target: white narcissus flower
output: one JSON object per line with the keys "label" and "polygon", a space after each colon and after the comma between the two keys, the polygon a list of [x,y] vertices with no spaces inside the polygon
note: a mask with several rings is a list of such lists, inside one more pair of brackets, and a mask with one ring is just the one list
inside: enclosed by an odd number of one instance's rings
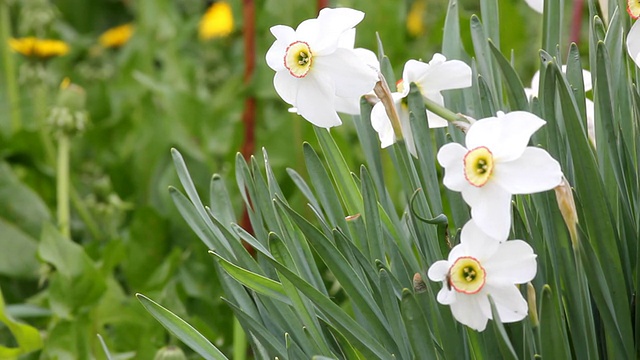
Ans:
{"label": "white narcissus flower", "polygon": [[[586,97],[585,102],[587,122],[587,131],[591,142],[595,145],[595,107],[594,102]],[[534,97],[538,97],[539,93],[540,71],[537,71],[534,75],[531,81],[531,88],[525,88],[524,90],[527,97],[530,101]],[[591,73],[586,70],[582,70],[584,89],[585,93],[592,90],[592,82]],[[566,73],[567,65],[563,65],[561,69],[563,73]]]}
{"label": "white narcissus flower", "polygon": [[640,67],[640,21],[636,21],[631,28],[627,36],[627,40],[626,42],[628,54],[632,58],[636,65]]}
{"label": "white narcissus flower", "polygon": [[543,13],[544,5],[544,0],[525,0],[528,5],[535,11],[541,14]]}
{"label": "white narcissus flower", "polygon": [[[445,56],[436,52],[429,63],[413,60],[409,60],[405,65],[402,78],[398,83],[398,92],[391,93],[399,117],[404,139],[410,152],[416,157],[416,151],[409,120],[409,112],[406,101],[410,88],[411,82],[416,83],[423,97],[443,106],[445,101],[440,91],[470,87],[472,83],[472,72],[470,67],[464,62],[457,60],[447,61]],[[378,103],[374,107],[371,114],[372,127],[378,132],[382,148],[386,148],[395,142],[395,136],[391,122],[382,103]],[[446,127],[448,123],[445,119],[427,110],[428,119],[430,128]]]}
{"label": "white narcissus flower", "polygon": [[537,270],[536,256],[530,245],[521,240],[512,240],[501,242],[486,235],[477,225],[474,220],[470,220],[462,229],[461,242],[450,251],[447,260],[441,260],[432,264],[428,271],[428,277],[433,281],[443,281],[443,286],[437,296],[438,303],[449,305],[456,320],[478,331],[483,331],[486,327],[488,319],[493,319],[488,296],[492,298],[501,321],[505,323],[520,321],[525,318],[528,312],[528,305],[515,284],[527,283],[535,277]]}
{"label": "white narcissus flower", "polygon": [[506,239],[511,225],[511,199],[513,194],[529,194],[549,190],[560,184],[563,176],[559,163],[541,148],[527,146],[531,135],[547,122],[533,114],[521,110],[476,121],[469,129],[465,139],[466,147],[456,143],[449,143],[441,147],[436,157],[445,170],[443,184],[451,190],[461,192],[463,199],[471,208],[471,214],[477,224],[486,234],[497,239]]}
{"label": "white narcissus flower", "polygon": [[285,101],[293,106],[299,114],[316,126],[327,128],[340,125],[341,121],[336,111],[354,110],[354,104],[360,96],[371,91],[378,80],[377,71],[370,66],[370,56],[362,58],[363,51],[353,49],[353,40],[355,36],[355,26],[365,17],[363,12],[347,8],[329,9],[320,10],[319,18],[303,21],[295,30],[288,26],[278,25],[271,28],[271,32],[277,39],[265,55],[268,66],[275,70],[274,85],[276,91]]}

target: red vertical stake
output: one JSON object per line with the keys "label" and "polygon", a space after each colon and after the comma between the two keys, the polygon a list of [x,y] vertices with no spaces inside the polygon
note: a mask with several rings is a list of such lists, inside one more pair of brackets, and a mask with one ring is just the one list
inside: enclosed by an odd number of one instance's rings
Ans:
{"label": "red vertical stake", "polygon": [[584,4],[584,0],[574,0],[572,18],[570,37],[570,42],[578,44],[580,40],[581,29],[582,25],[582,16]]}

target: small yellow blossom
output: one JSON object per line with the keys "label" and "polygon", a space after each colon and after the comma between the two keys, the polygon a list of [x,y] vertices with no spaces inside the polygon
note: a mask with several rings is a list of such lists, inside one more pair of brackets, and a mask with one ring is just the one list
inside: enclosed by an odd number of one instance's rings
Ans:
{"label": "small yellow blossom", "polygon": [[57,56],[63,56],[69,52],[69,45],[63,41],[47,39],[40,39],[33,37],[26,37],[24,38],[15,38],[9,39],[9,45],[13,51],[17,52],[27,57],[46,59]]}
{"label": "small yellow blossom", "polygon": [[634,19],[638,19],[640,16],[640,1],[638,0],[629,0],[627,1],[628,5],[627,10],[630,16]]}
{"label": "small yellow blossom", "polygon": [[232,32],[234,24],[233,23],[233,16],[231,7],[226,1],[218,1],[211,5],[201,19],[199,26],[199,36],[201,40],[207,40],[212,38],[223,37],[228,35]]}
{"label": "small yellow blossom", "polygon": [[122,46],[128,42],[131,37],[133,33],[134,29],[133,25],[129,23],[114,27],[107,30],[99,37],[99,42],[103,47],[108,48],[117,48]]}
{"label": "small yellow blossom", "polygon": [[406,23],[406,27],[408,32],[410,36],[416,37],[421,36],[424,32],[423,15],[426,9],[426,2],[423,0],[415,0],[412,5],[407,16]]}

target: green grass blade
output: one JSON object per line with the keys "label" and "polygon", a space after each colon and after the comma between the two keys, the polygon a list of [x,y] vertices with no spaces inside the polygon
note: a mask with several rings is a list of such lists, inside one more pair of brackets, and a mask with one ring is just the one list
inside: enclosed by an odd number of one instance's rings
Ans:
{"label": "green grass blade", "polygon": [[194,328],[179,317],[147,297],[141,294],[136,294],[136,296],[141,303],[150,314],[163,325],[166,329],[172,333],[193,350],[207,360],[226,360],[227,357]]}

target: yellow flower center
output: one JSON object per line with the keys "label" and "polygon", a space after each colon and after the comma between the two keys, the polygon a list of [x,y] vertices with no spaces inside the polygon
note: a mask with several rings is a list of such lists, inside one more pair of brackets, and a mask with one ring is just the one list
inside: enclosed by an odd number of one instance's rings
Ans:
{"label": "yellow flower center", "polygon": [[464,158],[464,169],[465,177],[469,183],[477,187],[481,187],[485,185],[492,175],[494,163],[491,151],[487,147],[482,146],[469,151]]}
{"label": "yellow flower center", "polygon": [[486,272],[478,260],[472,257],[467,256],[458,258],[450,268],[448,278],[449,285],[459,292],[467,294],[474,294],[480,291],[485,284]]}
{"label": "yellow flower center", "polygon": [[311,68],[313,56],[310,47],[306,42],[300,41],[295,41],[287,47],[284,59],[284,64],[292,76],[299,78],[305,77]]}
{"label": "yellow flower center", "polygon": [[628,5],[627,10],[630,16],[634,19],[638,19],[640,16],[640,1],[638,0],[628,0],[627,3]]}

